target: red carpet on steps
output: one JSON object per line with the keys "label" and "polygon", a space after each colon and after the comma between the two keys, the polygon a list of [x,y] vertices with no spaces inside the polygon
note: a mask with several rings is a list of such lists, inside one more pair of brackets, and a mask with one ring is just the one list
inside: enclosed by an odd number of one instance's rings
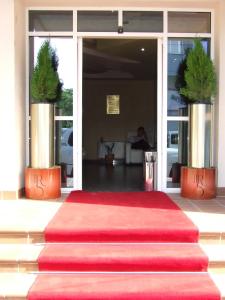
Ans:
{"label": "red carpet on steps", "polygon": [[39,270],[50,274],[39,274],[29,292],[28,300],[156,300],[220,300],[220,293],[211,279],[206,271],[208,263],[207,258],[197,243],[198,237],[198,231],[196,227],[165,193],[157,192],[105,193],[72,192],[47,227],[45,231],[46,244],[38,259]]}
{"label": "red carpet on steps", "polygon": [[29,300],[103,300],[188,300],[219,300],[220,296],[219,292],[211,280],[207,273],[196,273],[192,274],[178,273],[152,273],[147,274],[60,274],[39,275],[31,289],[28,296]]}
{"label": "red carpet on steps", "polygon": [[96,244],[49,244],[45,246],[38,259],[39,271],[97,271],[114,271],[118,272],[125,271],[129,272],[134,271],[206,271],[208,266],[208,259],[206,256],[197,244],[170,244],[166,243],[146,244],[142,243],[136,244],[105,244],[100,243]]}
{"label": "red carpet on steps", "polygon": [[95,193],[79,191],[74,191],[69,196],[45,230],[45,240],[48,242],[197,242],[198,238],[198,230],[196,227],[167,195],[161,192],[135,192],[117,193],[103,192]]}

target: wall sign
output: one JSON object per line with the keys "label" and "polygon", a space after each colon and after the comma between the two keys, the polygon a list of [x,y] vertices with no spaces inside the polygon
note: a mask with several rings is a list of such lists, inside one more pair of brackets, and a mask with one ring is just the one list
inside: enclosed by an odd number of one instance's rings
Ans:
{"label": "wall sign", "polygon": [[106,98],[106,107],[107,105],[106,113],[109,114],[120,114],[120,95],[107,95]]}

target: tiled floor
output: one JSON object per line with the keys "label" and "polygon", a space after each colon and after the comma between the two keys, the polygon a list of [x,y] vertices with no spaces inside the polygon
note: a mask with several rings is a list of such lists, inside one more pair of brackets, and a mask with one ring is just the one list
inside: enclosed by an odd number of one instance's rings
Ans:
{"label": "tiled floor", "polygon": [[218,197],[214,199],[210,200],[188,200],[182,197],[178,194],[170,194],[171,198],[175,201],[186,214],[196,225],[199,228],[200,234],[215,234],[220,235],[220,242],[225,244],[225,197]]}

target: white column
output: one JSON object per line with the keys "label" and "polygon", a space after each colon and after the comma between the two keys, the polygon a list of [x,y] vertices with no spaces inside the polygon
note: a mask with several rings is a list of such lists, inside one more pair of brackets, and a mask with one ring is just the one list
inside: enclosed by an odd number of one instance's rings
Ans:
{"label": "white column", "polygon": [[18,190],[24,186],[23,173],[25,165],[25,84],[25,19],[25,13],[20,1],[10,0],[1,0],[0,3],[0,92],[0,178],[0,199],[12,195],[17,195]]}
{"label": "white column", "polygon": [[217,28],[218,31],[217,36],[217,44],[219,57],[218,58],[218,95],[217,99],[218,103],[217,110],[218,121],[217,134],[217,152],[218,178],[218,187],[225,187],[225,87],[224,89],[225,81],[225,17],[224,19],[225,13],[225,2],[220,0],[219,16],[219,20]]}

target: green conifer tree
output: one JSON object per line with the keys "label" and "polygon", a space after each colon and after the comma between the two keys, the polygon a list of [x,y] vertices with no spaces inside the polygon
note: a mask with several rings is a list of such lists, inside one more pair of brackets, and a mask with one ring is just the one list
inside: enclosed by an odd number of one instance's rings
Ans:
{"label": "green conifer tree", "polygon": [[195,45],[193,49],[188,52],[187,59],[187,68],[184,75],[185,77],[185,86],[180,89],[180,93],[184,96],[189,99],[190,102],[197,103],[211,103],[211,97],[216,94],[216,75],[212,60],[210,58],[205,52],[202,45],[200,39],[195,40]]}
{"label": "green conifer tree", "polygon": [[48,102],[46,103],[56,102],[58,97],[59,92],[58,90],[61,83],[60,82],[57,70],[53,65],[53,59],[55,59],[55,53],[47,39],[42,45],[38,53],[37,59],[37,63],[35,67],[32,75],[31,84],[31,95],[34,102]]}

